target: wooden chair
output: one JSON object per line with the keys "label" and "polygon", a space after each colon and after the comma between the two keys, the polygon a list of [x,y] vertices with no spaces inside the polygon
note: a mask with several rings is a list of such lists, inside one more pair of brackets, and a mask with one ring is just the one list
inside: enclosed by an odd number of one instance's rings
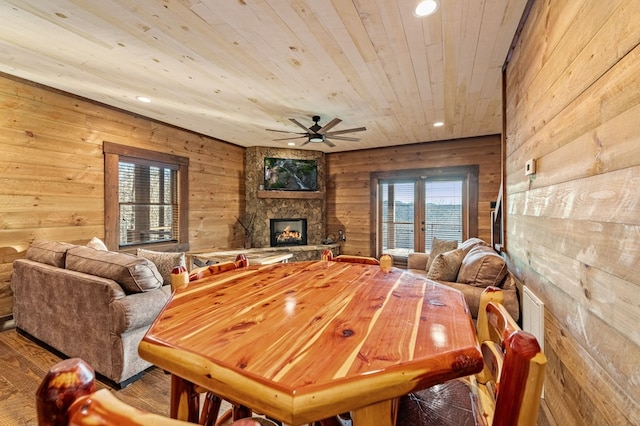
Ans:
{"label": "wooden chair", "polygon": [[382,254],[379,260],[380,265],[383,270],[391,270],[394,264],[394,262],[393,257],[389,254]]}
{"label": "wooden chair", "polygon": [[325,249],[322,254],[322,260],[327,261],[345,262],[366,264],[379,265],[380,263],[376,258],[370,257],[351,255],[342,255],[334,256],[332,251],[329,249]]}
{"label": "wooden chair", "polygon": [[[80,358],[71,358],[62,361],[53,366],[43,380],[36,394],[36,401],[38,424],[42,426],[89,426],[96,425],[129,426],[177,426],[194,424],[151,413],[133,407],[123,402],[107,389],[95,390],[95,377],[94,370]],[[255,419],[245,418],[233,422],[231,426],[249,426],[276,425],[267,419]]]}
{"label": "wooden chair", "polygon": [[204,278],[210,276],[231,270],[249,266],[249,262],[245,254],[237,254],[235,261],[230,261],[218,263],[194,269],[190,272],[189,277],[190,282]]}
{"label": "wooden chair", "polygon": [[522,331],[500,302],[501,290],[491,287],[486,292],[478,319],[478,332],[485,365],[485,370],[477,375],[451,381],[409,394],[400,399],[397,426],[440,425],[462,424],[469,425],[505,425],[532,426],[536,425],[546,364],[546,359],[535,337],[529,333]]}
{"label": "wooden chair", "polygon": [[338,255],[332,259],[333,261],[340,262],[360,263],[363,264],[379,265],[380,263],[378,260],[372,257],[361,256],[351,255]]}
{"label": "wooden chair", "polygon": [[[204,393],[205,395],[201,411],[201,416],[198,422],[203,425],[213,426],[224,422],[231,418],[235,420],[251,416],[252,412],[248,407],[237,405],[228,410],[218,419],[218,416],[222,401],[222,399],[214,393],[202,388],[196,386],[194,395],[189,390],[185,390],[186,396],[194,404],[199,403],[199,394]],[[198,280],[228,271],[249,266],[249,262],[245,254],[242,253],[237,255],[235,261],[228,261],[202,267],[193,270],[189,275],[189,282]]]}
{"label": "wooden chair", "polygon": [[333,252],[329,249],[325,249],[322,254],[322,258],[320,258],[324,261],[329,261],[333,260]]}

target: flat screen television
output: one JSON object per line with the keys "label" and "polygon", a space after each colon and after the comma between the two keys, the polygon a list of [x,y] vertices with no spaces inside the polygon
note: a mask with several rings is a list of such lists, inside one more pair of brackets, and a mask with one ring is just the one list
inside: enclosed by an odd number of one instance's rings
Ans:
{"label": "flat screen television", "polygon": [[291,159],[266,157],[264,160],[264,190],[294,191],[318,191],[317,170],[317,160]]}

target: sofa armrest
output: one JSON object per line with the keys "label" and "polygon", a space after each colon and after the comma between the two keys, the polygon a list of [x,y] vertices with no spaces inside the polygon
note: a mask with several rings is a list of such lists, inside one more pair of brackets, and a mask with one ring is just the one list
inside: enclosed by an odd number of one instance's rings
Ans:
{"label": "sofa armrest", "polygon": [[111,312],[111,332],[117,335],[123,334],[128,331],[151,325],[161,310],[169,299],[171,292],[170,286],[164,286],[158,289],[142,293],[131,294],[119,299],[112,301],[110,308]]}
{"label": "sofa armrest", "polygon": [[14,271],[11,278],[14,306],[13,310],[16,327],[27,332],[38,339],[69,356],[78,356],[85,352],[83,336],[90,332],[92,342],[105,348],[110,348],[110,315],[109,306],[111,302],[125,297],[125,293],[115,281],[48,265],[24,259],[19,259],[13,262]]}
{"label": "sofa armrest", "polygon": [[426,270],[426,266],[430,257],[429,253],[418,252],[408,253],[407,265],[407,269],[413,269]]}

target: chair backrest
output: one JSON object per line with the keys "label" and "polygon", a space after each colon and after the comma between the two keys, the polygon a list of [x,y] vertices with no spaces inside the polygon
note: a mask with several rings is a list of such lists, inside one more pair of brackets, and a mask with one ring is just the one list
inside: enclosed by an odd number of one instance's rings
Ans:
{"label": "chair backrest", "polygon": [[382,254],[379,260],[380,264],[380,265],[383,270],[389,270],[393,267],[394,263],[393,257],[389,254]]}
{"label": "chair backrest", "polygon": [[483,404],[484,414],[492,425],[502,425],[536,426],[546,363],[546,357],[542,352],[536,338],[528,332],[522,331],[502,304],[504,299],[500,288],[488,287],[481,297],[477,328],[485,365],[484,370],[475,377],[492,404]]}
{"label": "chair backrest", "polygon": [[190,282],[231,270],[245,267],[249,266],[249,262],[245,254],[237,254],[235,261],[229,261],[218,263],[211,265],[195,269],[189,274],[189,280]]}
{"label": "chair backrest", "polygon": [[333,260],[333,252],[330,250],[332,249],[325,249],[322,254],[322,260],[325,261],[329,261]]}
{"label": "chair backrest", "polygon": [[[36,394],[36,402],[38,417],[38,425],[45,426],[66,426],[70,425],[79,426],[104,425],[133,426],[185,426],[193,424],[144,411],[129,405],[118,399],[113,393],[106,389],[95,390],[95,377],[94,370],[80,358],[71,358],[60,362],[53,366],[43,380]],[[249,426],[274,425],[274,423],[265,419],[254,419],[247,418],[234,421],[230,426]]]}
{"label": "chair backrest", "polygon": [[376,258],[363,256],[347,255],[339,255],[335,257],[334,256],[333,261],[340,262],[358,263],[365,264],[375,265],[379,265],[380,263]]}
{"label": "chair backrest", "polygon": [[500,374],[500,378],[496,393],[495,407],[492,425],[496,426],[501,425],[536,426],[547,360],[534,335],[519,329],[506,338],[505,343],[504,361]]}

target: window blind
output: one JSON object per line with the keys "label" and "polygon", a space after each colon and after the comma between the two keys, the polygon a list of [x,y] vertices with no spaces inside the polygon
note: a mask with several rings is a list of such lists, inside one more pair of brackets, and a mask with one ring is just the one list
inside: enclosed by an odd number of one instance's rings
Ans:
{"label": "window blind", "polygon": [[134,158],[127,158],[121,157],[119,163],[119,236],[120,246],[169,241],[177,241],[179,220],[178,215],[178,167],[174,165]]}

